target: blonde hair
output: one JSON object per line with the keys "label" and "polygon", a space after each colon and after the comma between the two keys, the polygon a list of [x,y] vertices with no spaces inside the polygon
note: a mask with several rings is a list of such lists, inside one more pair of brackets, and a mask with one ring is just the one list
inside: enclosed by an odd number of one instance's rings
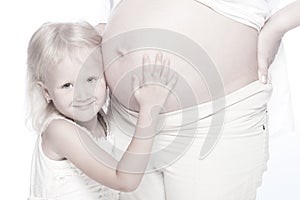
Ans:
{"label": "blonde hair", "polygon": [[[73,56],[79,49],[88,48],[100,48],[101,41],[101,37],[94,27],[86,22],[78,22],[74,23],[44,23],[33,35],[29,43],[27,53],[27,85],[28,107],[26,122],[36,131],[40,132],[45,121],[50,115],[59,114],[52,103],[47,102],[43,95],[42,88],[36,83],[45,81],[46,72],[48,68],[55,66],[63,59],[67,56]],[[102,116],[102,124],[107,129],[107,125]]]}

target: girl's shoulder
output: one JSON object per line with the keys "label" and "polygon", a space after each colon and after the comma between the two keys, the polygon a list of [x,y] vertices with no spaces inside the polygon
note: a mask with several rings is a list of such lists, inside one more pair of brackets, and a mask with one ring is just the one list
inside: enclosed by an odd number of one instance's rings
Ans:
{"label": "girl's shoulder", "polygon": [[55,132],[60,130],[61,129],[70,128],[70,126],[74,126],[75,124],[75,123],[63,116],[55,113],[48,117],[47,120],[44,121],[41,131],[41,135],[45,135],[43,134],[50,132]]}
{"label": "girl's shoulder", "polygon": [[64,141],[68,141],[68,142],[73,138],[78,136],[75,136],[79,133],[88,133],[88,130],[87,130],[73,121],[69,119],[62,116],[55,116],[47,122],[44,129],[42,134],[43,140],[51,141],[56,144],[59,140],[61,144]]}
{"label": "girl's shoulder", "polygon": [[64,148],[67,147],[71,147],[72,143],[76,140],[76,130],[75,125],[72,121],[65,118],[61,116],[50,119],[47,123],[47,125],[44,125],[44,129],[41,135],[41,143],[44,154],[48,157],[54,160],[61,160],[65,159],[65,156],[63,152],[65,152]]}
{"label": "girl's shoulder", "polygon": [[81,126],[75,122],[71,119],[67,118],[64,116],[60,114],[54,113],[45,120],[42,127],[41,131],[41,135],[45,135],[44,134],[49,132],[53,133],[65,131],[64,132],[66,133],[77,132],[78,130],[88,133],[90,132],[85,128]]}
{"label": "girl's shoulder", "polygon": [[111,152],[111,146],[114,142],[110,134],[106,135],[106,138],[95,138],[89,130],[73,121],[72,120],[60,115],[55,115],[48,119],[44,125],[44,129],[41,135],[42,147],[44,152],[48,157],[61,158],[68,158],[73,153],[72,151],[76,149],[78,150],[84,148],[85,148],[86,144],[95,144],[102,148],[107,152]]}

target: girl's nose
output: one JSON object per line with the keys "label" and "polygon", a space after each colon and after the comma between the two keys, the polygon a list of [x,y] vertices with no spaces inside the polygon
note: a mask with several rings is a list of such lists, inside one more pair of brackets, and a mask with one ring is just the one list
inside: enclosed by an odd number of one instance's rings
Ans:
{"label": "girl's nose", "polygon": [[83,102],[91,98],[92,96],[93,91],[91,90],[94,90],[90,87],[85,86],[85,84],[77,84],[77,87],[75,87],[74,94],[74,100],[79,102]]}

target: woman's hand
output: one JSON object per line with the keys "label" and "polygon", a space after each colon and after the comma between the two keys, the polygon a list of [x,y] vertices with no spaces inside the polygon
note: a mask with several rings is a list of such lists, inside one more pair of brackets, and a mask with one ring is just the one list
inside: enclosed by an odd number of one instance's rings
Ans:
{"label": "woman's hand", "polygon": [[272,26],[269,26],[268,22],[267,22],[261,31],[258,38],[257,54],[258,64],[258,76],[261,82],[265,84],[267,83],[268,79],[268,69],[269,67],[273,62],[278,51],[279,46],[281,42],[283,35],[272,28]]}
{"label": "woman's hand", "polygon": [[264,26],[259,35],[258,42],[258,48],[257,52],[258,62],[258,74],[259,78],[263,83],[267,83],[268,77],[267,75],[269,66],[271,65],[277,53],[280,42],[284,34],[296,27],[300,26],[300,0],[298,0],[289,4],[285,7],[281,9],[271,16]]}
{"label": "woman's hand", "polygon": [[159,52],[156,56],[155,64],[150,64],[150,58],[146,55],[143,56],[142,75],[143,75],[141,80],[137,75],[133,75],[133,85],[134,95],[141,108],[146,108],[144,107],[151,109],[155,107],[153,106],[158,106],[160,111],[164,104],[171,91],[175,85],[177,81],[177,75],[173,72],[171,72],[169,67],[170,63],[169,59],[163,59],[163,55]]}

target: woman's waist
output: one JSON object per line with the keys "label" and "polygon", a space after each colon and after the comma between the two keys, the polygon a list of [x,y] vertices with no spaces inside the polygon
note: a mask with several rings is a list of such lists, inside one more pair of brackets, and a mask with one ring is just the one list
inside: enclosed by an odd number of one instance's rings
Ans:
{"label": "woman's waist", "polygon": [[[271,95],[272,87],[270,84],[264,85],[257,81],[256,81],[222,98],[216,100],[175,111],[165,113],[160,115],[160,120],[158,128],[162,133],[167,134],[179,131],[187,132],[190,131],[200,133],[209,130],[213,127],[219,127],[219,131],[223,126],[228,130],[234,130],[238,131],[243,130],[261,130],[262,126],[265,126],[266,118],[266,105]],[[129,133],[127,134],[133,133],[138,115],[138,113],[128,109],[121,104],[112,96],[109,112],[109,116],[110,122],[124,130]]]}
{"label": "woman's waist", "polygon": [[[230,94],[258,80],[256,69],[251,71],[249,68],[243,69],[242,67],[237,70],[230,69],[221,75],[218,69],[211,65],[206,67],[211,69],[207,71],[204,67],[197,68],[191,65],[183,65],[186,63],[179,63],[178,67],[171,67],[177,73],[178,77],[177,83],[168,97],[163,109],[163,113],[166,113],[187,108],[216,100],[220,97]],[[132,80],[132,74],[137,74],[142,75],[141,69],[134,69],[123,73],[120,76],[112,71],[106,72],[106,76],[110,90],[116,99],[123,105],[129,109],[135,111],[139,111],[139,106],[133,95]],[[113,76],[113,80],[109,78]],[[232,71],[238,71],[235,73]],[[124,68],[120,70],[121,72]]]}
{"label": "woman's waist", "polygon": [[[152,29],[141,29],[119,35],[111,41],[107,41],[102,44],[105,75],[109,87],[119,101],[126,105],[131,109],[138,110],[137,102],[132,96],[132,75],[135,74],[142,76],[142,59],[146,53],[150,58],[150,63],[154,63],[157,52],[162,52],[164,57],[170,59],[170,69],[174,72],[178,74],[178,81],[174,88],[173,93],[167,101],[165,108],[166,112],[203,103],[215,98],[212,93],[216,86],[214,83],[210,84],[211,79],[217,84],[218,89],[223,90],[224,96],[258,79],[257,72],[257,35],[247,36],[243,34],[243,42],[237,41],[239,36],[230,36],[226,39],[226,34],[230,35],[230,33],[222,33],[220,32],[216,35],[209,34],[209,38],[203,34],[199,34],[197,37],[202,39],[197,41],[195,39],[177,32],[166,30]],[[176,98],[181,100],[180,105],[176,105]]]}

